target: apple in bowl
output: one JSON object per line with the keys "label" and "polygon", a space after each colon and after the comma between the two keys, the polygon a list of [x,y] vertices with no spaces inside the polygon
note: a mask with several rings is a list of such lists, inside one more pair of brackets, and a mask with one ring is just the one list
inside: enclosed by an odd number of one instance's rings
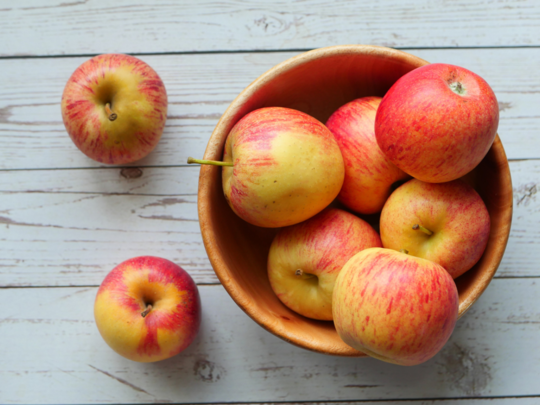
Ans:
{"label": "apple in bowl", "polygon": [[470,269],[478,262],[486,247],[490,233],[490,216],[485,204],[474,188],[461,179],[445,183],[428,183],[413,179],[399,187],[392,193],[383,208],[380,219],[380,233],[384,247],[396,250],[406,249],[410,255],[424,258],[436,262],[446,269],[454,279],[458,277]]}
{"label": "apple in bowl", "polygon": [[157,145],[161,137],[166,121],[168,100],[165,87],[160,77],[148,64],[133,56],[121,54],[103,54],[90,59],[79,66],[68,80],[62,96],[61,107],[63,122],[70,137],[77,147],[87,156],[101,163],[120,165],[136,161],[148,155]]}
{"label": "apple in bowl", "polygon": [[352,101],[342,106],[330,116],[326,124],[335,137],[342,152],[345,165],[345,176],[343,184],[337,199],[351,210],[363,214],[372,214],[380,212],[386,200],[390,194],[394,183],[409,177],[407,174],[394,165],[380,149],[375,136],[375,119],[377,110],[381,102],[382,97],[364,97]]}
{"label": "apple in bowl", "polygon": [[332,296],[335,281],[341,269],[348,259],[363,249],[382,246],[379,235],[367,222],[352,214],[338,208],[329,208],[301,223],[281,229],[275,237],[270,247],[268,258],[268,274],[271,286],[276,295],[285,305],[301,315],[317,320],[332,320]]}
{"label": "apple in bowl", "polygon": [[400,78],[385,95],[378,109],[375,124],[375,133],[379,147],[394,164],[413,177],[426,182],[438,183],[451,181],[463,176],[475,168],[486,155],[494,141],[499,121],[499,108],[495,94],[486,81],[476,74],[464,68],[447,64],[429,64],[414,70]]}
{"label": "apple in bowl", "polygon": [[458,291],[452,278],[443,267],[431,261],[384,248],[371,248],[360,252],[349,259],[339,274],[335,283],[333,299],[333,316],[336,329],[343,341],[352,347],[380,360],[401,365],[411,366],[425,362],[436,354],[448,340],[453,331],[458,317],[459,301]]}
{"label": "apple in bowl", "polygon": [[187,162],[222,166],[222,183],[224,196],[232,210],[241,218],[251,224],[262,227],[275,228],[297,224],[311,217],[324,209],[336,198],[343,184],[344,170],[343,158],[339,147],[333,135],[324,124],[311,116],[295,109],[279,107],[268,107],[255,110],[242,117],[229,133],[224,146],[223,161],[212,161],[189,158]]}
{"label": "apple in bowl", "polygon": [[154,362],[174,356],[188,347],[197,335],[201,320],[201,306],[199,293],[196,285],[188,273],[175,263],[162,258],[150,256],[143,256],[126,260],[114,268],[106,277],[98,290],[94,306],[94,314],[97,327],[105,342],[115,351],[128,359],[140,362]]}

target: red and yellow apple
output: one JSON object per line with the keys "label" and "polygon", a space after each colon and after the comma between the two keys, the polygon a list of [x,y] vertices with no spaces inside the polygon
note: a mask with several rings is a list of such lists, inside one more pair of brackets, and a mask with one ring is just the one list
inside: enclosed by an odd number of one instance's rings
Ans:
{"label": "red and yellow apple", "polygon": [[409,177],[406,173],[395,166],[382,152],[378,146],[375,136],[374,128],[377,109],[382,99],[378,97],[364,97],[350,102],[339,108],[328,120],[326,125],[334,135],[338,143],[343,156],[345,167],[345,176],[342,188],[338,196],[338,200],[351,210],[364,214],[371,214],[380,212],[391,191],[391,187],[395,182]]}
{"label": "red and yellow apple", "polygon": [[320,320],[332,320],[332,295],[335,281],[341,269],[348,259],[363,249],[382,246],[379,235],[368,223],[352,214],[340,209],[328,208],[306,221],[280,230],[272,242],[268,258],[268,274],[271,286],[279,299],[288,307],[298,313],[307,317]]}
{"label": "red and yellow apple", "polygon": [[197,286],[187,272],[173,262],[162,258],[150,256],[143,256],[130,259],[118,265],[106,276],[97,293],[94,308],[95,319],[99,332],[107,344],[115,351],[126,358],[140,362],[154,362],[174,356],[188,347],[198,333],[201,320],[201,304]]}
{"label": "red and yellow apple", "polygon": [[132,56],[121,54],[103,54],[90,59],[78,67],[67,82],[63,93],[61,105],[62,116],[67,132],[77,147],[89,157],[99,162],[109,164],[125,164],[141,159],[147,155],[154,149],[161,137],[165,125],[167,113],[167,96],[164,84],[156,72],[147,64],[141,60]]}
{"label": "red and yellow apple", "polygon": [[457,66],[445,64],[429,64],[416,69],[401,77],[390,89],[383,98],[376,115],[375,128],[376,139],[380,148],[393,163],[411,176],[423,181],[437,183],[450,181],[461,177],[472,170],[485,156],[493,143],[498,126],[499,118],[498,102],[493,91],[486,81],[471,71]]}
{"label": "red and yellow apple", "polygon": [[380,219],[380,233],[384,247],[396,250],[406,249],[410,255],[424,258],[439,264],[447,270],[454,279],[474,266],[485,250],[490,232],[490,216],[484,202],[475,190],[461,179],[445,183],[428,183],[413,179],[397,188],[388,199],[382,211]]}
{"label": "red and yellow apple", "polygon": [[453,331],[458,315],[458,293],[455,283],[447,271],[436,263],[389,249],[379,248],[371,248],[359,252],[348,261],[340,272],[335,283],[333,298],[333,316],[336,329],[342,340],[348,345],[373,357],[384,361],[401,365],[417,365],[433,357],[445,344]]}
{"label": "red and yellow apple", "polygon": [[224,195],[232,210],[240,217],[251,224],[263,227],[274,228],[296,224],[309,218],[321,211],[335,199],[342,187],[344,176],[344,166],[342,154],[334,137],[324,124],[304,113],[293,109],[278,107],[268,107],[255,110],[244,116],[230,131],[225,143],[223,162],[215,162],[189,158],[187,163],[219,164],[223,166],[222,177]]}

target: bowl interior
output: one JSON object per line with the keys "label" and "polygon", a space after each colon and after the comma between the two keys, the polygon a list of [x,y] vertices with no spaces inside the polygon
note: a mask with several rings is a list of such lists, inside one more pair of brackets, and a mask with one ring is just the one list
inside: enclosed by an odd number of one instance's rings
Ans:
{"label": "bowl interior", "polygon": [[[249,112],[261,107],[278,106],[293,108],[308,113],[324,123],[335,110],[345,103],[364,96],[383,96],[396,80],[406,73],[428,62],[407,53],[381,47],[354,45],[323,48],[301,54],[276,66],[258,78],[237,97],[222,116],[209,141],[204,159],[221,160],[226,136],[237,121]],[[251,317],[262,326],[279,337],[304,348],[328,354],[350,356],[364,355],[341,342],[332,322],[311,320],[295,313],[283,305],[272,291],[267,277],[266,262],[270,244],[277,230],[257,227],[249,224],[235,215],[223,196],[220,167],[201,166],[198,201],[200,226],[207,253],[218,278],[236,303]],[[488,285],[500,262],[509,234],[512,206],[512,190],[508,162],[498,136],[488,155],[467,179],[477,190],[485,201],[491,216],[491,234],[486,251],[478,264],[456,280],[460,297],[460,317],[469,308]],[[379,216],[370,216],[367,221],[376,224]]]}

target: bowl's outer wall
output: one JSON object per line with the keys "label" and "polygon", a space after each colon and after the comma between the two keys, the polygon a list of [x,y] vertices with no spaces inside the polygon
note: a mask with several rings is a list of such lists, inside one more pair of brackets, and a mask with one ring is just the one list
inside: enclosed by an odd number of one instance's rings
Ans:
{"label": "bowl's outer wall", "polygon": [[[342,105],[357,98],[367,96],[382,96],[404,74],[428,62],[407,53],[383,47],[351,45],[317,49],[294,57],[276,66],[258,78],[233,101],[218,123],[208,143],[204,159],[221,160],[225,139],[235,123],[247,113],[261,107],[278,106],[293,108],[308,113],[324,123],[333,112]],[[266,264],[269,246],[278,229],[260,228],[247,223],[235,215],[223,196],[220,167],[203,165],[200,172],[198,200],[199,219],[204,243],[211,263],[220,281],[236,303],[261,326],[283,339],[301,347],[326,354],[349,356],[364,356],[341,341],[332,323],[312,320],[301,316],[285,307],[274,294],[268,281]],[[486,252],[477,265],[456,281],[460,295],[460,317],[488,286],[502,257],[509,233],[512,209],[512,191],[509,168],[499,137],[482,163],[467,179],[473,183],[486,203],[491,217],[492,229]]]}
{"label": "bowl's outer wall", "polygon": [[456,280],[460,299],[459,316],[460,318],[479,297],[488,286],[496,271],[502,259],[508,240],[511,225],[513,206],[513,195],[510,171],[508,161],[502,144],[498,135],[497,135],[491,148],[486,156],[474,170],[469,175],[465,176],[473,185],[484,201],[490,215],[491,227],[490,234],[485,252],[476,265]]}

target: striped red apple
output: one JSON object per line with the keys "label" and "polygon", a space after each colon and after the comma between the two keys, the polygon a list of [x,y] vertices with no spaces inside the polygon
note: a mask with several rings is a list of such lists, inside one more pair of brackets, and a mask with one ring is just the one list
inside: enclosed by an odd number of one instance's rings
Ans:
{"label": "striped red apple", "polygon": [[298,313],[310,318],[322,320],[332,320],[332,297],[335,281],[341,269],[348,259],[363,249],[382,246],[380,238],[376,231],[365,221],[352,214],[340,209],[328,208],[306,221],[280,230],[272,242],[268,258],[268,274],[271,286],[279,299],[288,307]]}
{"label": "striped red apple", "polygon": [[333,317],[336,330],[343,341],[352,347],[373,357],[388,362],[407,366],[420,364],[432,358],[446,343],[453,331],[458,315],[459,298],[456,286],[451,276],[443,267],[431,261],[384,248],[372,248],[361,251],[350,259],[340,272],[335,283],[333,298]]}
{"label": "striped red apple", "polygon": [[96,324],[101,335],[108,345],[115,351],[126,358],[140,362],[154,362],[174,356],[187,348],[197,335],[201,320],[201,305],[197,286],[187,272],[173,262],[162,258],[150,256],[143,256],[126,260],[113,269],[106,277],[99,288],[95,301],[94,310]]}
{"label": "striped red apple", "polygon": [[382,211],[380,219],[380,233],[384,247],[396,250],[406,249],[410,255],[424,258],[436,262],[445,268],[453,278],[457,278],[475,265],[485,250],[490,232],[490,216],[485,204],[477,192],[469,185],[460,179],[445,183],[428,183],[413,179],[397,188],[388,199]]}
{"label": "striped red apple", "polygon": [[390,194],[394,183],[409,176],[393,164],[380,149],[375,138],[375,119],[377,110],[382,99],[378,97],[364,97],[352,101],[344,105],[334,112],[325,124],[334,135],[338,143],[343,156],[345,167],[345,179],[338,198],[347,208],[362,214],[371,214],[380,212],[386,200]]}
{"label": "striped red apple", "polygon": [[155,148],[161,137],[165,125],[167,113],[167,96],[164,84],[159,76],[148,64],[133,56],[121,54],[103,54],[90,59],[79,66],[68,80],[63,93],[61,105],[62,116],[67,132],[77,147],[89,157],[99,162],[109,164],[125,164],[141,159],[150,153]]}
{"label": "striped red apple", "polygon": [[454,180],[468,173],[484,158],[494,141],[499,121],[499,108],[495,94],[486,81],[476,74],[464,68],[447,64],[429,64],[416,69],[401,77],[384,96],[376,115],[375,132],[379,147],[395,165],[413,177],[426,182],[440,183]]}

